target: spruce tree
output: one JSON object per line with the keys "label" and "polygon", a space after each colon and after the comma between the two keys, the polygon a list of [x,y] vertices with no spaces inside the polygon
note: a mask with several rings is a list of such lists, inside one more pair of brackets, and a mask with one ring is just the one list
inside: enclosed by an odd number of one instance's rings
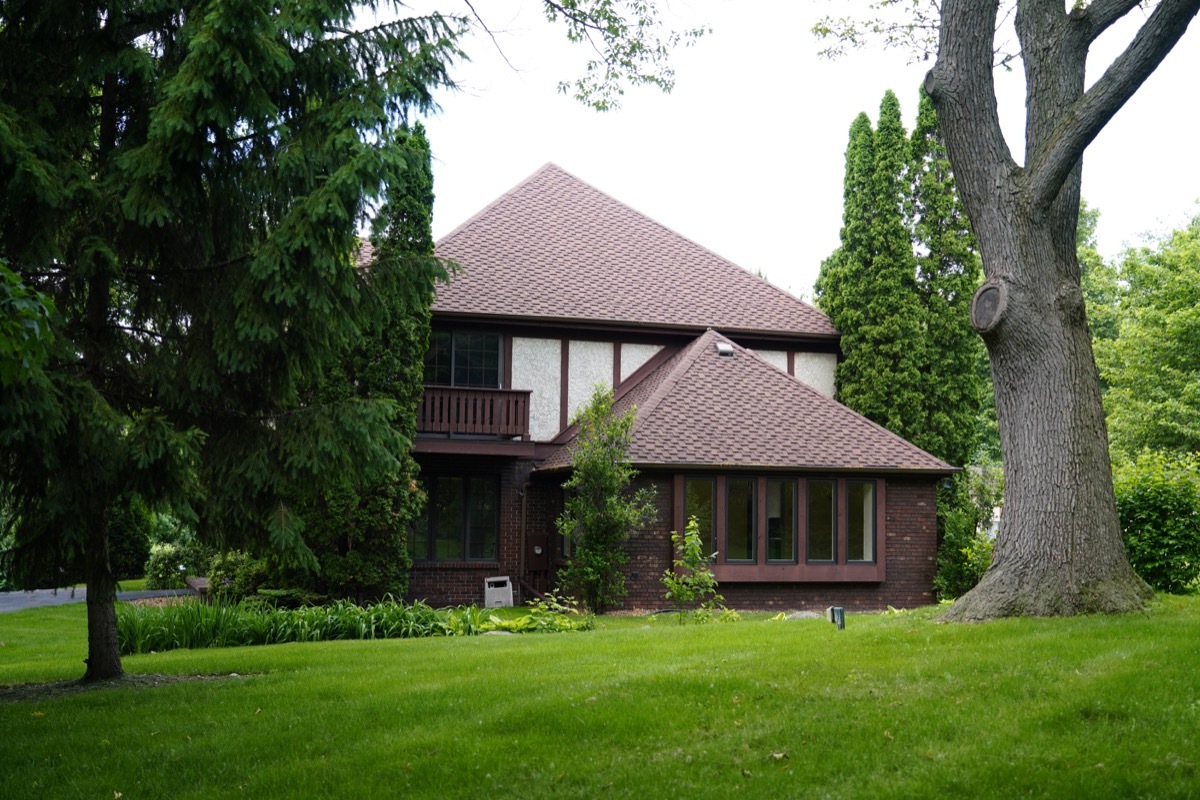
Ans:
{"label": "spruce tree", "polygon": [[53,315],[52,336],[21,379],[0,385],[0,490],[12,539],[13,578],[42,574],[55,565],[83,562],[88,588],[88,680],[120,675],[110,551],[111,508],[127,496],[195,522],[202,535],[228,543],[267,542],[298,564],[316,564],[304,538],[304,504],[333,476],[364,484],[399,474],[406,441],[393,425],[398,406],[391,397],[312,396],[336,355],[407,311],[372,299],[396,264],[379,258],[368,276],[354,266],[358,228],[373,207],[418,189],[404,113],[431,105],[430,90],[445,81],[461,24],[438,17],[399,20],[354,32],[357,2],[296,0],[280,10],[252,0],[213,0],[176,6],[150,2],[86,3],[49,0],[0,6],[0,259],[7,263],[8,298],[43,294]]}

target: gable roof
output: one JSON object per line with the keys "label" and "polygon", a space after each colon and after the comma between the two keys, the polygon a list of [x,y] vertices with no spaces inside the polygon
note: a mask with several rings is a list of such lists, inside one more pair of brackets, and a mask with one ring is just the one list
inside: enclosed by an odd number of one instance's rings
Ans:
{"label": "gable roof", "polygon": [[[947,474],[958,470],[837,402],[826,397],[713,330],[709,330],[621,395],[613,409],[618,414],[636,407],[635,424],[628,455],[631,463],[638,466],[711,467]],[[570,442],[545,461],[540,469],[550,470],[570,467]],[[728,344],[733,356],[718,355],[716,344]]]}
{"label": "gable roof", "polygon": [[437,290],[433,312],[525,320],[553,320],[703,331],[711,326],[732,333],[756,333],[809,338],[837,338],[838,332],[822,312],[618,201],[553,164],[547,164],[438,242],[436,254],[458,261],[465,268]]}

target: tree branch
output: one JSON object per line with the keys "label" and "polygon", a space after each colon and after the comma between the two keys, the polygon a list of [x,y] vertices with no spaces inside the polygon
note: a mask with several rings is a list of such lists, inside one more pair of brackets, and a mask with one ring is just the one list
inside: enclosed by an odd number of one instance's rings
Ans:
{"label": "tree branch", "polygon": [[1125,49],[1099,80],[1073,105],[1028,164],[1030,198],[1036,206],[1045,206],[1052,202],[1068,175],[1093,139],[1155,70],[1187,30],[1189,23],[1200,11],[1200,0],[1163,0]]}
{"label": "tree branch", "polygon": [[1086,31],[1085,38],[1090,44],[1112,25],[1134,8],[1140,5],[1141,0],[1095,0],[1086,7],[1071,12],[1072,18],[1082,20]]}

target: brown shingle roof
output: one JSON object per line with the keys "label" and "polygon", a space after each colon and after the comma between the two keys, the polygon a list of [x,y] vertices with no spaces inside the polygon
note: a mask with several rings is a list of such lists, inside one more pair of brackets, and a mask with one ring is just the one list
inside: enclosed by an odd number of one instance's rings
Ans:
{"label": "brown shingle roof", "polygon": [[712,327],[732,333],[764,333],[804,337],[835,337],[838,333],[824,313],[625,205],[551,163],[546,165],[438,242],[437,254],[460,262],[464,268],[447,286],[439,286],[433,312],[526,319],[579,321],[703,330]]}
{"label": "brown shingle roof", "polygon": [[[826,397],[718,333],[711,331],[703,334],[624,394],[614,406],[618,414],[636,406],[636,420],[629,453],[630,462],[638,466],[711,467],[882,472],[907,471],[950,474],[954,468],[846,407]],[[559,469],[570,465],[569,442],[544,462],[541,469]],[[728,344],[733,354],[730,358],[717,354],[716,343]]]}

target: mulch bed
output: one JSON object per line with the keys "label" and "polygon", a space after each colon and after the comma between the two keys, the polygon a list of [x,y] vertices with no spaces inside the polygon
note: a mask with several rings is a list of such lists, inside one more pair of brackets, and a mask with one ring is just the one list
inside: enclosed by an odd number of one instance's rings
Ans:
{"label": "mulch bed", "polygon": [[84,683],[78,680],[27,684],[12,686],[0,686],[0,702],[28,702],[35,703],[47,700],[52,700],[87,692],[121,688],[149,689],[180,682],[231,680],[238,680],[246,676],[235,673],[219,675],[170,675],[147,673],[145,674],[126,674],[115,678]]}

